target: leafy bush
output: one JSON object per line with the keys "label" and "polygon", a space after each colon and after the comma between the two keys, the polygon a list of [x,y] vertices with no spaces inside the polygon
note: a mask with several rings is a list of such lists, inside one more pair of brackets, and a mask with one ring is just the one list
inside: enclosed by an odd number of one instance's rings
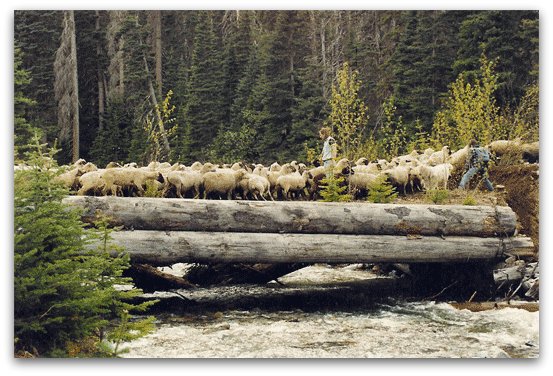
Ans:
{"label": "leafy bush", "polygon": [[396,198],[398,194],[395,188],[387,181],[385,176],[381,176],[369,185],[367,201],[374,203],[391,203]]}

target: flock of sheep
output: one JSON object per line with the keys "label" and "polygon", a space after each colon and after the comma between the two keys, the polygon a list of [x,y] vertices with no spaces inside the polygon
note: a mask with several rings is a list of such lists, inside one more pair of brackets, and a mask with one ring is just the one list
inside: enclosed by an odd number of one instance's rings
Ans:
{"label": "flock of sheep", "polygon": [[[260,164],[246,165],[240,162],[220,166],[209,163],[196,162],[189,166],[185,166],[179,163],[174,164],[154,162],[144,167],[139,167],[134,163],[121,166],[113,162],[101,169],[92,164],[81,159],[56,178],[78,195],[144,196],[146,189],[153,188],[161,197],[196,198],[212,198],[269,200],[280,199],[307,199],[314,200],[319,198],[321,180],[326,177],[327,172],[323,166],[308,168],[305,164],[294,161],[280,165],[276,162],[267,167]],[[408,154],[396,157],[389,161],[382,159],[371,161],[364,157],[354,162],[344,159],[338,160],[333,169],[334,176],[345,177],[345,184],[349,184],[351,192],[359,199],[366,195],[373,181],[385,177],[401,194],[439,188],[447,189],[448,181],[453,173],[464,170],[469,151],[468,145],[452,153],[445,145],[441,150],[435,151],[430,148],[421,153],[415,150]],[[499,157],[514,148],[520,151],[522,157],[533,162],[539,157],[539,143],[523,144],[518,141],[499,140],[486,145],[492,154]]]}

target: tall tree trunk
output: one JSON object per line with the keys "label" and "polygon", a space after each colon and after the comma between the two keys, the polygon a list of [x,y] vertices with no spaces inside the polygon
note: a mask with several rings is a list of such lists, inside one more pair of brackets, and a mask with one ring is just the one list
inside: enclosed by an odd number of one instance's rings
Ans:
{"label": "tall tree trunk", "polygon": [[170,146],[168,140],[167,135],[165,131],[161,114],[159,108],[155,90],[150,75],[149,66],[145,55],[143,57],[150,95],[152,103],[155,109],[156,118],[157,118],[163,143],[164,148],[167,156],[169,155],[170,151]]}
{"label": "tall tree trunk", "polygon": [[123,96],[125,93],[125,65],[123,52],[124,44],[124,35],[119,34],[127,14],[127,11],[109,11],[109,20],[106,31],[107,53],[109,59],[108,72],[108,79],[106,79],[104,85],[106,94],[106,98],[110,99],[114,96]]}
{"label": "tall tree trunk", "polygon": [[58,104],[58,124],[60,128],[60,141],[66,141],[71,139],[72,149],[72,160],[75,161],[79,158],[79,108],[78,85],[77,56],[74,11],[64,11],[63,26],[63,31],[60,40],[60,45],[56,52],[54,64],[55,81],[54,84],[55,97]]}
{"label": "tall tree trunk", "polygon": [[[100,64],[101,58],[101,40],[99,37],[97,40],[97,71],[98,93],[98,129],[101,130],[103,129],[103,121],[105,110],[105,95],[104,80],[102,68]],[[95,30],[98,36],[99,35],[100,29],[100,13],[97,9],[95,12],[96,18]]]}
{"label": "tall tree trunk", "polygon": [[77,55],[76,35],[74,15],[74,11],[70,9],[69,13],[71,28],[71,58],[72,84],[73,84],[71,100],[72,106],[72,161],[75,162],[79,159],[79,150],[80,146],[79,143],[80,139],[79,135],[80,131],[79,120],[79,108],[78,85]]}
{"label": "tall tree trunk", "polygon": [[157,95],[160,99],[162,96],[162,25],[161,11],[157,10],[152,12],[152,20],[154,35],[155,62],[155,76],[157,91]]}
{"label": "tall tree trunk", "polygon": [[320,33],[321,45],[321,52],[322,74],[322,91],[324,99],[328,101],[328,94],[327,85],[328,79],[327,75],[326,44],[325,33],[326,25],[326,21],[321,17]]}

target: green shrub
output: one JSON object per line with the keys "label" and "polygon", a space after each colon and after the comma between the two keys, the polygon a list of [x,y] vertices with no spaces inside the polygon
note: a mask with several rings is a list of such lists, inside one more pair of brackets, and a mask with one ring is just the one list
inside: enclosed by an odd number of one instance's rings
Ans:
{"label": "green shrub", "polygon": [[144,192],[144,197],[162,197],[162,187],[159,187],[158,182],[153,180],[146,180],[146,189]]}
{"label": "green shrub", "polygon": [[385,176],[381,176],[369,185],[367,201],[374,203],[391,203],[396,198],[398,194],[396,190],[387,180]]}
{"label": "green shrub", "polygon": [[449,197],[449,191],[445,189],[431,189],[426,192],[426,197],[427,197],[429,201],[433,202],[435,204],[441,204],[445,202]]}
{"label": "green shrub", "polygon": [[[115,257],[109,254],[116,251],[109,241],[109,231],[105,221],[99,223],[99,231],[94,229],[86,230],[80,219],[80,212],[63,204],[60,200],[68,195],[68,190],[54,181],[56,174],[55,149],[44,154],[36,136],[34,150],[30,152],[27,163],[32,169],[15,172],[14,180],[14,353],[46,357],[78,356],[83,357],[116,356],[119,351],[104,340],[116,337],[126,339],[121,333],[121,318],[128,332],[141,336],[152,327],[152,319],[138,320],[133,327],[124,321],[127,313],[145,311],[153,302],[138,305],[126,304],[127,300],[141,293],[138,289],[122,291],[115,286],[132,285],[132,280],[122,277],[123,271],[130,266],[129,256],[119,252]],[[100,244],[97,250],[87,246],[94,238]],[[94,343],[93,348],[82,354],[85,343]]]}
{"label": "green shrub", "polygon": [[333,174],[329,174],[329,175],[322,179],[320,185],[322,201],[327,202],[346,202],[352,200],[352,195],[345,193],[349,186],[344,185],[345,177],[337,177]]}
{"label": "green shrub", "polygon": [[464,205],[472,206],[477,205],[476,199],[471,195],[470,194],[466,196],[463,202],[463,206]]}

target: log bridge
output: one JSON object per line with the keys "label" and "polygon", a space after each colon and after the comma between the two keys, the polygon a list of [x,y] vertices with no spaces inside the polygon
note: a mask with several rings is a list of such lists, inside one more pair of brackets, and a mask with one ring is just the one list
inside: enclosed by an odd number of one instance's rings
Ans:
{"label": "log bridge", "polygon": [[217,200],[70,196],[64,199],[65,204],[83,208],[82,217],[85,222],[93,222],[100,215],[108,216],[110,224],[123,228],[111,234],[115,244],[123,247],[130,254],[131,262],[159,266],[177,263],[319,263],[412,263],[463,262],[494,259],[517,249],[530,249],[534,247],[530,238],[515,236],[517,219],[511,208],[503,206],[485,206],[401,204],[335,203],[312,202]]}

